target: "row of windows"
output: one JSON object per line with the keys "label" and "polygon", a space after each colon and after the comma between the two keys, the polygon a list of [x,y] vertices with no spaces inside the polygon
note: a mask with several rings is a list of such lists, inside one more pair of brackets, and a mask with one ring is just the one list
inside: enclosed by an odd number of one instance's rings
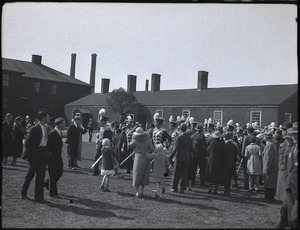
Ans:
{"label": "row of windows", "polygon": [[[250,122],[252,123],[257,122],[259,127],[261,126],[262,111],[251,111],[250,114]],[[213,123],[215,124],[219,122],[222,126],[223,122],[223,111],[219,111],[215,110],[213,113]],[[292,118],[292,114],[290,113],[285,113],[284,122],[291,122]],[[184,116],[186,118],[190,116],[190,110],[182,110],[182,116]],[[160,117],[163,117],[163,110],[156,110],[156,113],[158,113]]]}
{"label": "row of windows", "polygon": [[[2,86],[9,86],[9,75],[7,74],[3,74],[2,79]],[[34,82],[34,92],[36,93],[40,93],[40,86],[41,86],[40,82]],[[53,94],[53,95],[57,93],[57,84],[52,84],[51,90],[51,94]]]}
{"label": "row of windows", "polygon": [[[32,105],[32,111],[34,112],[38,112],[41,108],[39,106],[38,102],[33,102]],[[8,107],[8,98],[6,97],[2,97],[2,107],[3,109],[7,109]],[[54,111],[55,107],[55,103],[54,105],[53,103],[49,105],[49,107],[50,111]]]}

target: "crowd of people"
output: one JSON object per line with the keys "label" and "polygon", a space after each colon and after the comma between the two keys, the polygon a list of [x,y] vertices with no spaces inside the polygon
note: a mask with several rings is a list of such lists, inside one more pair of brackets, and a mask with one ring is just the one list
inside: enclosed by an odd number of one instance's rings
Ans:
{"label": "crowd of people", "polygon": [[[218,188],[223,185],[225,196],[231,196],[231,187],[238,187],[238,171],[243,170],[244,188],[251,194],[259,192],[259,184],[264,186],[264,198],[268,201],[281,200],[282,204],[278,228],[288,227],[293,228],[297,227],[298,183],[297,179],[298,159],[298,123],[285,123],[277,128],[274,122],[262,129],[256,122],[247,124],[243,127],[231,120],[223,128],[220,123],[214,124],[211,118],[207,119],[202,123],[196,121],[191,117],[178,116],[176,120],[171,116],[169,120],[169,130],[162,128],[164,119],[156,113],[153,118],[153,124],[146,124],[145,131],[139,122],[134,123],[129,115],[123,123],[115,121],[109,124],[105,109],[101,109],[99,113],[100,130],[96,135],[96,146],[94,170],[93,176],[103,175],[100,189],[109,193],[110,177],[118,173],[118,168],[124,168],[129,175],[132,169],[132,184],[136,191],[136,198],[144,197],[144,189],[149,183],[150,173],[156,184],[156,191],[155,198],[160,200],[166,192],[166,180],[169,176],[169,170],[173,171],[170,193],[183,193],[187,190],[191,190],[196,183],[196,179],[199,174],[200,187],[207,188],[207,194],[218,194]],[[50,196],[58,197],[57,183],[63,172],[62,155],[62,131],[65,127],[65,122],[63,118],[55,118],[55,127],[51,132],[48,127],[49,116],[46,112],[40,111],[34,124],[27,120],[16,117],[13,124],[11,114],[7,114],[2,126],[3,164],[7,164],[7,157],[13,156],[12,165],[16,165],[16,159],[21,156],[29,162],[29,167],[21,193],[23,199],[27,199],[27,190],[32,179],[36,174],[35,197],[37,201],[44,201],[43,191],[44,187],[50,190]],[[76,161],[81,159],[82,135],[88,131],[82,126],[80,115],[75,115],[73,122],[67,130],[66,143],[68,144],[69,168],[73,170],[79,168]],[[92,129],[93,125],[90,119],[88,126],[90,143],[93,133]],[[49,180],[45,181],[45,172],[48,164]],[[25,150],[22,156],[23,139],[25,138]]]}

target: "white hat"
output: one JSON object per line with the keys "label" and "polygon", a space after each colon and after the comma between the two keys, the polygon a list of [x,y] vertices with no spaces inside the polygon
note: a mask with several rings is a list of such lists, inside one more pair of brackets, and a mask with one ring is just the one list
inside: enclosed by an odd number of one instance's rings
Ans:
{"label": "white hat", "polygon": [[227,126],[231,126],[234,127],[233,120],[229,120],[227,124]]}
{"label": "white hat", "polygon": [[164,147],[162,144],[158,144],[156,147],[156,151],[159,152],[163,151]]}

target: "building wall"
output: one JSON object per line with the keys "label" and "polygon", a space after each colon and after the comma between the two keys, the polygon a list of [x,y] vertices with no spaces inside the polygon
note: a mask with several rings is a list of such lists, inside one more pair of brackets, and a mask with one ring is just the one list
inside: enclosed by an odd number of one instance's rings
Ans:
{"label": "building wall", "polygon": [[[154,113],[158,110],[163,110],[163,116],[165,120],[163,127],[168,130],[169,126],[169,118],[172,114],[175,120],[177,116],[182,116],[182,110],[190,110],[190,116],[194,117],[195,121],[199,122],[204,123],[204,119],[213,118],[213,114],[214,110],[223,111],[223,120],[222,124],[224,127],[231,118],[235,123],[239,123],[241,127],[247,124],[246,123],[250,122],[250,111],[261,111],[261,117],[262,127],[269,125],[273,120],[276,124],[278,121],[278,107],[223,107],[219,107],[148,107],[149,110],[153,117]],[[97,121],[99,111],[102,107],[106,109],[106,113],[109,118],[109,122],[116,120],[118,120],[119,116],[118,114],[112,112],[109,107],[97,106],[69,106],[69,105],[65,107],[65,115],[69,121],[72,119],[73,114],[73,110],[80,109],[87,109],[91,112],[95,122]],[[134,122],[137,122],[136,116]]]}
{"label": "building wall", "polygon": [[[58,82],[36,79],[21,77],[19,73],[19,75],[12,72],[8,72],[10,77],[9,82],[9,86],[3,86],[3,97],[7,98],[7,108],[2,110],[2,117],[8,112],[12,113],[14,117],[15,116],[23,115],[24,116],[29,115],[33,120],[36,116],[36,113],[40,110],[44,110],[48,111],[50,115],[53,119],[57,117],[64,117],[64,108],[65,104],[66,104],[90,94],[91,92],[91,86],[79,85],[72,84],[68,83]],[[35,94],[34,87],[35,82],[40,82],[40,92]],[[57,86],[56,94],[51,94],[52,84],[56,84]]]}
{"label": "building wall", "polygon": [[298,95],[296,92],[295,94],[288,98],[283,102],[279,105],[278,114],[278,119],[279,125],[284,123],[285,113],[290,113],[291,115],[291,122],[295,122],[298,121]]}

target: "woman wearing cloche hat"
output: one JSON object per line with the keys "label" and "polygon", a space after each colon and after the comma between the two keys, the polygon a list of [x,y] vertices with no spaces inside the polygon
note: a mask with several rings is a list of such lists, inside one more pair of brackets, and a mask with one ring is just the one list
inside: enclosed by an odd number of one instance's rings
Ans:
{"label": "woman wearing cloche hat", "polygon": [[[219,184],[224,184],[223,163],[223,153],[225,144],[223,140],[223,136],[220,131],[215,131],[211,136],[213,139],[210,144],[210,152],[207,166],[206,175],[206,180],[209,184],[209,189],[208,193],[218,194],[217,193],[217,189]],[[214,190],[212,193],[212,188],[214,184]]]}

